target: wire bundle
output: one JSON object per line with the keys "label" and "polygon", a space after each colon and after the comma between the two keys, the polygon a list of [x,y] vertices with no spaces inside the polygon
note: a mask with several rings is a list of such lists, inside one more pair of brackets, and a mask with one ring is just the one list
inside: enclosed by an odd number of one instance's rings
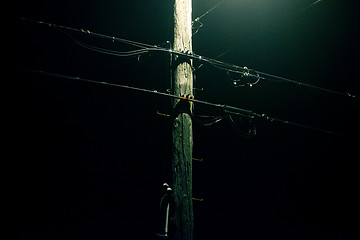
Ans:
{"label": "wire bundle", "polygon": [[[89,35],[104,39],[110,40],[114,42],[118,42],[140,48],[136,50],[125,52],[116,51],[105,49],[90,45],[84,43],[71,37],[78,45],[93,51],[95,51],[106,54],[122,57],[136,56],[153,51],[158,51],[176,55],[187,58],[197,60],[204,63],[207,63],[218,69],[226,71],[228,75],[231,73],[240,74],[245,77],[256,79],[253,83],[244,83],[250,87],[256,84],[261,80],[268,80],[275,79],[279,82],[284,82],[299,86],[310,88],[323,92],[359,100],[359,98],[353,94],[346,92],[346,93],[328,89],[282,77],[266,73],[245,67],[241,67],[236,65],[227,63],[214,59],[189,52],[181,52],[166,48],[155,45],[147,44],[125,39],[92,32],[88,30],[73,28],[24,18],[18,17],[20,19],[58,29]],[[243,84],[237,84],[241,81],[238,80],[232,85],[236,87],[245,85]]]}
{"label": "wire bundle", "polygon": [[[19,19],[45,25],[49,27],[59,29],[68,36],[78,45],[87,49],[101,53],[121,57],[138,56],[153,51],[158,51],[176,55],[190,59],[197,60],[203,63],[207,63],[216,68],[226,71],[232,81],[235,87],[247,85],[251,87],[256,84],[261,80],[276,79],[280,81],[294,84],[298,86],[302,86],[337,95],[358,99],[355,95],[349,93],[345,93],[327,89],[312,85],[285,78],[251,69],[246,67],[242,67],[206,57],[189,52],[182,52],[171,50],[171,44],[169,49],[162,47],[138,42],[121,38],[109,36],[92,32],[88,30],[72,28],[24,18],[18,17]],[[285,124],[314,130],[326,133],[344,136],[344,135],[321,129],[314,127],[267,116],[266,114],[259,114],[248,110],[221,104],[208,103],[208,102],[185,97],[138,88],[122,85],[85,79],[57,74],[47,73],[40,71],[29,70],[29,71],[64,78],[89,82],[124,88],[166,96],[172,98],[176,98],[194,102],[210,106],[215,108],[219,108],[228,114],[231,123],[235,130],[239,130],[238,124],[242,119],[237,116],[238,121],[234,120],[235,115],[244,117],[249,119],[258,118],[264,119],[273,122],[279,122]],[[89,35],[137,47],[139,49],[123,52],[106,49],[87,44],[79,40],[67,33],[68,31],[83,34]],[[256,129],[249,121],[250,125],[247,131],[240,130],[241,134],[251,136],[256,135]],[[208,126],[221,121],[224,117],[213,117],[204,124]],[[233,79],[230,75],[231,73],[240,74],[240,79]],[[256,80],[252,82],[247,82],[243,83],[243,78],[251,78]]]}

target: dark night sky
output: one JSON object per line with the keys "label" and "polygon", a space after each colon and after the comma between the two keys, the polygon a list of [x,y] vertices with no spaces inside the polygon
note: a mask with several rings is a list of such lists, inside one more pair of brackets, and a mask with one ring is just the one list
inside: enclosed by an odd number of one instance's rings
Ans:
{"label": "dark night sky", "polygon": [[[171,1],[13,1],[11,9],[3,9],[8,13],[5,52],[7,70],[3,75],[11,84],[11,96],[7,101],[10,123],[5,131],[9,133],[9,173],[11,228],[13,239],[155,239],[154,233],[160,231],[159,210],[162,183],[166,180],[165,166],[169,159],[169,118],[157,116],[156,112],[169,113],[169,99],[111,87],[35,74],[13,69],[32,69],[140,87],[165,92],[169,85],[168,55],[155,53],[140,57],[122,58],[95,53],[80,47],[61,31],[17,19],[19,16],[72,27],[151,44],[161,44],[171,39]],[[195,94],[198,99],[240,107],[281,118],[350,135],[346,138],[255,119],[258,135],[248,140],[238,135],[226,119],[215,125],[206,128],[194,122],[194,157],[204,159],[204,163],[194,162],[194,197],[206,199],[203,203],[194,202],[196,239],[220,240],[235,239],[253,240],[258,239],[360,239],[359,224],[358,167],[359,155],[355,143],[359,133],[358,102],[308,89],[274,81],[262,81],[251,89],[231,87],[226,73],[206,64],[196,72],[196,87],[205,89]],[[360,88],[357,77],[359,58],[359,9],[357,1],[324,0],[302,12],[313,0],[284,1],[268,0],[228,0],[200,20],[205,24],[193,38],[194,53],[213,58],[229,50],[220,60],[334,90],[360,95]],[[116,50],[131,50],[128,46],[104,40],[72,34],[86,43]],[[219,1],[193,0],[193,18],[202,15]],[[212,109],[195,104],[195,113],[208,115],[219,114]]]}

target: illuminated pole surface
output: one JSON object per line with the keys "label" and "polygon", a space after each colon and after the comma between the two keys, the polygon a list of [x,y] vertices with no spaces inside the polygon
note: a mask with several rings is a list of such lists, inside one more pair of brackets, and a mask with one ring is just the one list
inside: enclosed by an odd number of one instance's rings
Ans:
{"label": "illuminated pole surface", "polygon": [[[193,240],[193,228],[194,224],[193,217],[192,188],[192,150],[193,144],[192,121],[190,114],[193,105],[186,100],[173,99],[172,104],[174,115],[172,125],[172,156],[171,173],[172,181],[171,186],[173,190],[173,212],[172,223],[173,229],[169,229],[171,233],[170,235],[173,240]],[[174,31],[173,50],[192,53],[192,0],[173,0],[174,5]],[[191,60],[175,56],[173,57],[173,67],[172,94],[179,96],[193,96],[193,85],[192,62]]]}

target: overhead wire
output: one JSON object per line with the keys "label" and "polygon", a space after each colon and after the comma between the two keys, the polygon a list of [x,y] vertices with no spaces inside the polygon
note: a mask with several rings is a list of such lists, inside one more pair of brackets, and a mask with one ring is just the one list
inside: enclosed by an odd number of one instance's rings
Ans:
{"label": "overhead wire", "polygon": [[[48,72],[40,70],[29,69],[19,68],[11,68],[12,70],[45,75],[63,79],[75,80],[78,81],[91,83],[115,87],[146,93],[163,96],[165,97],[183,100],[204,105],[222,110],[225,114],[237,115],[249,118],[250,119],[254,119],[256,118],[265,120],[271,122],[276,122],[281,123],[285,125],[289,125],[311,130],[332,135],[344,137],[350,137],[345,134],[327,130],[303,124],[269,116],[265,114],[261,114],[245,109],[222,104],[213,103],[201,100],[195,99],[192,97],[180,96],[168,93],[159,92],[155,90],[151,90],[114,83],[107,82],[94,80],[71,76],[55,73]],[[214,122],[218,122],[216,119]]]}
{"label": "overhead wire", "polygon": [[[198,17],[193,21],[192,22],[192,28],[197,30],[192,34],[194,35],[198,33],[199,29],[203,27],[205,25],[199,20],[208,14],[216,8],[226,0],[223,0],[219,2],[207,11]],[[194,26],[197,22],[198,26],[194,27]]]}
{"label": "overhead wire", "polygon": [[294,14],[297,15],[307,10],[317,4],[323,0],[317,0],[313,2],[302,9],[296,13]]}
{"label": "overhead wire", "polygon": [[211,126],[217,123],[218,123],[224,119],[224,116],[207,116],[195,114],[192,114],[192,118],[198,123],[202,126],[206,127]]}
{"label": "overhead wire", "polygon": [[196,18],[195,19],[193,22],[197,22],[198,21],[202,18],[208,14],[216,8],[226,0],[223,0],[221,1],[216,4],[211,8],[203,14],[200,16]]}
{"label": "overhead wire", "polygon": [[67,33],[62,31],[63,34],[67,36],[75,43],[79,46],[92,51],[98,52],[104,54],[111,55],[119,57],[126,57],[137,56],[141,54],[147,53],[155,48],[141,48],[137,50],[125,51],[127,52],[111,50],[105,48],[101,48],[96,46],[85,43]]}
{"label": "overhead wire", "polygon": [[152,48],[157,46],[153,45],[139,42],[131,40],[106,35],[90,31],[90,30],[85,29],[71,28],[73,27],[64,26],[37,20],[21,17],[17,17],[18,19],[35,23],[47,26],[53,28],[61,29],[70,31],[82,34],[85,34],[113,41],[120,42],[130,45],[142,48]]}
{"label": "overhead wire", "polygon": [[[191,34],[194,35],[198,33],[200,29],[201,28],[202,28],[204,24],[200,21],[195,21],[197,22],[193,22],[192,25],[192,29],[196,29],[194,30],[196,31]],[[199,26],[194,26],[195,23],[199,24],[197,25]]]}
{"label": "overhead wire", "polygon": [[[231,51],[232,50],[229,50],[225,51],[218,55],[214,58],[215,60],[225,55]],[[193,70],[196,71],[203,67],[205,65],[202,63],[195,69]]]}
{"label": "overhead wire", "polygon": [[[341,92],[313,85],[301,82],[275,75],[262,72],[256,70],[257,73],[263,76],[267,76],[266,77],[275,79],[285,82],[297,85],[297,86],[301,86],[310,88],[328,93],[346,97],[355,98],[353,99],[357,98],[357,96],[353,94],[346,92]],[[264,79],[266,79],[265,77]]]}
{"label": "overhead wire", "polygon": [[257,130],[255,126],[251,121],[251,119],[250,118],[248,125],[250,126],[245,126],[247,130],[246,132],[244,129],[240,128],[238,123],[236,123],[234,117],[236,117],[240,123],[241,122],[243,126],[244,124],[242,119],[239,115],[233,114],[229,114],[228,117],[230,121],[231,125],[236,133],[237,133],[241,136],[247,138],[251,138],[256,136],[257,134]]}
{"label": "overhead wire", "polygon": [[[18,17],[19,19],[56,28],[70,31],[93,36],[101,38],[119,42],[141,48],[136,52],[118,53],[103,49],[91,47],[89,48],[92,50],[98,51],[109,54],[114,55],[118,54],[118,56],[130,56],[144,53],[147,51],[159,51],[177,55],[183,57],[196,60],[207,63],[221,70],[228,72],[242,74],[248,77],[255,78],[257,79],[257,83],[261,80],[271,80],[275,79],[280,82],[284,82],[321,91],[327,93],[359,100],[359,99],[356,95],[346,92],[342,92],[329,89],[297,81],[279,76],[240,66],[228,63],[218,60],[199,55],[194,53],[176,51],[170,48],[170,49],[165,48],[154,45],[142,43],[117,37],[113,37],[89,31],[90,30],[78,29],[44,22],[42,21],[34,20],[21,17]],[[90,46],[82,44],[83,47],[88,47]],[[254,74],[250,73],[251,70]]]}
{"label": "overhead wire", "polygon": [[244,67],[246,71],[246,72],[240,74],[240,78],[235,79],[230,76],[230,72],[228,71],[227,70],[227,74],[231,81],[231,85],[235,87],[243,87],[247,85],[248,86],[251,88],[252,87],[258,83],[259,83],[260,79],[260,75],[256,72],[256,80],[251,82],[246,81],[243,79],[250,78],[250,74],[253,76],[250,72],[250,69],[246,67]]}
{"label": "overhead wire", "polygon": [[[332,94],[359,100],[357,96],[351,93],[347,92],[342,92],[329,89],[310,84],[301,82],[287,78],[286,78],[272,74],[270,74],[256,70],[245,67],[241,67],[233,64],[229,64],[221,61],[205,57],[199,56],[198,55],[197,59],[204,61],[217,68],[225,71],[234,73],[245,74],[249,77],[256,78],[259,80],[268,80],[273,81],[274,78],[279,82],[284,82],[292,84],[298,86],[305,87]],[[249,71],[252,71],[256,74],[246,73]]]}

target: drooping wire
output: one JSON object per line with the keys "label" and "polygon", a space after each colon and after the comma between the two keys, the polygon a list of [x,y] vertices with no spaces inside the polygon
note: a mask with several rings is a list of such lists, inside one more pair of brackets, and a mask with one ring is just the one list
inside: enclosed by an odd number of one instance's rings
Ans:
{"label": "drooping wire", "polygon": [[[255,126],[249,118],[248,123],[245,123],[245,122],[239,115],[235,114],[229,114],[228,117],[233,128],[236,133],[245,138],[251,138],[256,136],[257,134],[257,130]],[[241,127],[238,125],[242,125]]]}
{"label": "drooping wire", "polygon": [[[252,77],[256,77],[256,78],[260,77],[260,79],[265,79],[264,77],[258,76],[257,71],[250,69],[246,67],[241,67],[233,64],[229,64],[218,60],[200,56],[200,59],[203,61],[208,63],[216,68],[229,72],[241,74],[247,74],[247,76]],[[250,73],[250,70],[256,73],[257,74],[254,74]]]}
{"label": "drooping wire", "polygon": [[[249,69],[232,64],[227,63],[192,53],[174,51],[174,50],[143,43],[116,37],[113,37],[97,33],[94,33],[88,30],[72,28],[30,19],[19,17],[19,19],[45,25],[49,27],[71,31],[93,36],[101,38],[119,42],[151,51],[159,51],[168,53],[180,56],[191,59],[197,60],[201,62],[205,62],[217,68],[228,72],[242,74],[246,74],[250,77],[260,80],[271,80],[275,79],[279,82],[284,82],[293,84],[297,86],[300,86],[318,90],[323,92],[346,97],[354,99],[359,100],[359,98],[353,94],[346,92],[345,93],[324,88],[313,85],[300,82],[271,74],[269,74],[252,69],[250,69],[253,73],[249,73]],[[134,54],[132,53],[124,53],[127,54]]]}
{"label": "drooping wire", "polygon": [[125,57],[138,56],[142,54],[147,53],[150,51],[156,49],[154,48],[141,48],[137,50],[127,51],[126,52],[118,51],[102,48],[92,45],[87,44],[83,42],[71,35],[63,31],[61,31],[64,35],[68,36],[71,40],[79,46],[92,51],[98,52],[104,54],[111,55],[119,57]]}
{"label": "drooping wire", "polygon": [[240,87],[249,86],[250,88],[257,84],[260,80],[260,75],[256,72],[255,71],[256,76],[256,80],[252,82],[248,82],[244,79],[247,79],[252,78],[253,74],[250,73],[251,69],[250,69],[245,66],[244,69],[247,70],[243,73],[241,73],[240,78],[235,79],[230,75],[230,71],[227,71],[227,74],[231,81],[231,85],[235,87]]}
{"label": "drooping wire", "polygon": [[212,116],[198,115],[192,114],[192,118],[198,123],[202,126],[206,127],[211,126],[217,123],[218,123],[224,119],[224,116]]}
{"label": "drooping wire", "polygon": [[[192,29],[196,29],[194,30],[196,31],[191,34],[193,35],[197,34],[200,29],[201,28],[202,28],[204,24],[200,21],[199,20],[197,21],[192,23]],[[198,24],[196,27],[195,24]]]}
{"label": "drooping wire", "polygon": [[[291,84],[298,86],[305,87],[327,93],[359,100],[359,98],[355,95],[348,92],[341,92],[309,84],[282,77],[252,69],[250,69],[254,74],[250,73],[249,72],[248,77],[257,78],[255,79],[262,80],[266,80],[273,81],[274,79],[278,82],[290,83]],[[204,61],[219,69],[232,73],[245,74],[248,70],[247,68],[238,66],[236,65],[226,63],[216,60],[200,56],[200,60]]]}

